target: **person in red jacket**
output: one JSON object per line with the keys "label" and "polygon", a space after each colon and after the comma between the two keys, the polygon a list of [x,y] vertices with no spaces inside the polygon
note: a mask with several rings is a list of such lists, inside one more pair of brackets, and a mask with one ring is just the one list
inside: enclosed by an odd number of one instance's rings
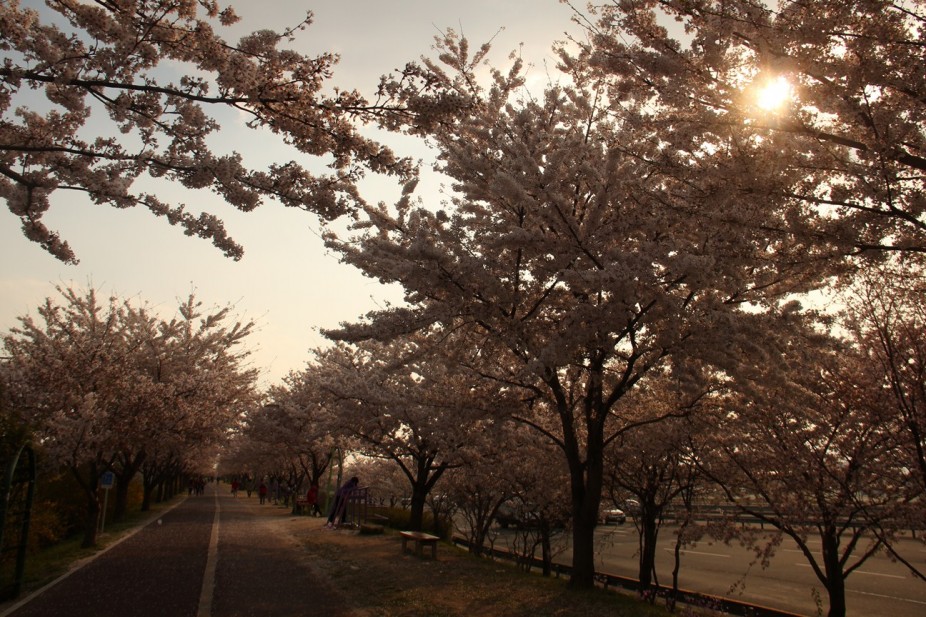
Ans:
{"label": "person in red jacket", "polygon": [[322,514],[318,504],[318,495],[319,487],[317,482],[313,482],[308,491],[306,497],[306,506],[309,514],[313,516],[319,516]]}

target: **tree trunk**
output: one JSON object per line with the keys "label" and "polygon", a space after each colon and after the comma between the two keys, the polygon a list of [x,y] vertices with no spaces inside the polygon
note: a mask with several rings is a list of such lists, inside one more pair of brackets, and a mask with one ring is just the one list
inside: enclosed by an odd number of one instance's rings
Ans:
{"label": "tree trunk", "polygon": [[845,583],[843,578],[839,576],[838,580],[830,581],[827,587],[829,598],[829,608],[828,617],[846,617]]}
{"label": "tree trunk", "polygon": [[839,539],[835,529],[828,529],[822,536],[822,551],[826,574],[825,584],[828,592],[829,608],[828,617],[845,617],[846,613],[845,584],[845,578],[840,561],[839,548]]}
{"label": "tree trunk", "polygon": [[581,521],[576,517],[573,528],[573,550],[572,571],[569,586],[573,588],[592,588],[594,584],[594,536],[595,522]]}
{"label": "tree trunk", "polygon": [[504,497],[491,500],[491,506],[486,508],[478,507],[479,515],[473,517],[473,523],[469,551],[476,555],[482,555],[485,548],[486,541],[490,533],[493,522]]}
{"label": "tree trunk", "polygon": [[411,483],[412,492],[410,508],[411,507],[410,529],[414,531],[422,531],[424,509],[427,496],[447,468],[446,463],[442,463],[436,467],[432,467],[434,456],[418,456],[414,458],[415,464],[414,471],[402,467]]}
{"label": "tree trunk", "polygon": [[552,532],[550,523],[544,517],[540,526],[542,557],[542,574],[546,577],[550,577],[552,573],[552,547],[551,538]]}
{"label": "tree trunk", "polygon": [[640,582],[640,594],[645,593],[653,584],[652,575],[655,569],[656,546],[658,537],[658,528],[655,513],[644,505],[640,519],[641,529],[640,534],[640,551],[638,577]]}
{"label": "tree trunk", "polygon": [[97,541],[101,504],[99,496],[99,481],[101,469],[106,468],[98,461],[89,464],[85,467],[87,474],[86,478],[82,475],[80,466],[69,466],[70,472],[84,492],[86,499],[86,506],[84,536],[81,546],[85,548],[94,547]]}
{"label": "tree trunk", "polygon": [[561,420],[563,421],[565,452],[569,468],[573,515],[573,550],[572,571],[569,586],[578,589],[592,589],[595,583],[594,540],[594,532],[597,525],[603,481],[604,459],[603,420],[593,420],[586,425],[587,432],[584,458],[573,423],[570,410],[561,410]]}
{"label": "tree trunk", "polygon": [[140,510],[143,512],[148,512],[150,510],[154,488],[154,485],[150,485],[146,482],[143,487],[143,496]]}
{"label": "tree trunk", "polygon": [[128,484],[121,476],[117,476],[115,486],[115,491],[113,508],[112,521],[118,521],[124,519],[128,508]]}
{"label": "tree trunk", "polygon": [[87,500],[87,508],[85,522],[84,536],[81,546],[87,548],[96,546],[98,534],[98,529],[101,510],[101,506],[96,487],[95,481],[91,489],[85,489]]}
{"label": "tree trunk", "polygon": [[149,468],[142,472],[143,494],[143,498],[141,507],[141,511],[145,512],[149,511],[153,500],[156,501],[156,496],[155,492],[159,485],[161,474],[153,468]]}
{"label": "tree trunk", "polygon": [[422,485],[423,483],[419,481],[412,486],[412,490],[410,518],[409,526],[411,531],[422,531],[423,527],[423,517],[426,495],[426,488]]}
{"label": "tree trunk", "polygon": [[124,519],[128,509],[128,494],[130,483],[137,473],[145,459],[145,452],[139,452],[134,457],[129,454],[123,454],[121,468],[117,466],[113,520],[116,521]]}
{"label": "tree trunk", "polygon": [[[589,589],[594,587],[595,576],[594,553],[594,532],[597,525],[601,494],[603,465],[601,456],[592,456],[590,443],[588,459],[585,466],[585,475],[581,473],[572,475],[571,483],[573,507],[573,550],[572,571],[569,586],[578,589]],[[600,455],[601,446],[599,441],[598,450]]]}

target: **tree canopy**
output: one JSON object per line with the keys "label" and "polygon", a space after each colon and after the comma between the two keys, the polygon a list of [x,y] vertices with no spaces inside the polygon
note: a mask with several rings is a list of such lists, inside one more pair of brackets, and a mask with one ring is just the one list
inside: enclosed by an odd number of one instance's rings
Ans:
{"label": "tree canopy", "polygon": [[245,364],[249,352],[241,347],[254,325],[249,323],[228,324],[229,309],[219,309],[208,314],[192,296],[180,304],[176,318],[166,321],[152,314],[148,308],[112,297],[103,302],[92,289],[82,293],[69,288],[60,288],[60,302],[49,298],[38,310],[38,318],[23,315],[20,326],[3,335],[3,347],[9,355],[4,372],[11,406],[26,418],[44,454],[53,464],[69,470],[83,487],[88,501],[88,524],[84,535],[87,546],[95,543],[99,475],[108,469],[119,474],[123,489],[144,463],[180,461],[187,465],[199,465],[198,454],[221,442],[254,398],[256,372]]}
{"label": "tree canopy", "polygon": [[[575,14],[587,35],[558,47],[559,65],[540,92],[528,90],[520,59],[503,70],[487,64],[488,51],[449,31],[438,39],[437,53],[382,79],[376,105],[354,92],[322,93],[334,56],[305,57],[280,48],[293,31],[255,33],[230,46],[212,30],[235,19],[212,2],[57,2],[48,4],[65,21],[54,27],[12,1],[0,7],[5,52],[0,191],[31,237],[61,259],[74,259],[65,243],[40,222],[53,191],[73,189],[120,208],[139,204],[241,256],[216,219],[129,189],[141,173],[216,192],[243,211],[270,197],[329,219],[351,211],[351,226],[329,226],[326,246],[370,278],[402,286],[405,300],[324,332],[336,342],[250,411],[238,456],[317,477],[338,444],[396,464],[412,488],[413,524],[420,523],[426,495],[458,466],[488,478],[456,477],[449,486],[475,494],[470,513],[484,538],[487,517],[516,492],[534,503],[568,501],[575,586],[594,584],[594,531],[608,474],[641,497],[641,510],[653,520],[679,492],[691,497],[694,468],[712,480],[727,501],[794,537],[829,594],[832,617],[845,615],[844,579],[875,551],[889,548],[899,523],[920,524],[926,469],[923,410],[923,255],[926,251],[926,103],[926,1],[890,1],[618,0]],[[201,400],[158,399],[164,388],[207,393],[208,406],[228,395],[250,396],[250,374],[228,350],[251,329],[191,330],[191,305],[178,323],[162,324],[143,311],[113,306],[108,317],[92,298],[70,293],[68,317],[49,303],[45,330],[28,321],[5,338],[22,397],[28,395],[50,441],[95,437],[100,417],[147,446],[137,411],[150,401],[167,427],[201,428],[184,412]],[[330,173],[318,177],[296,162],[250,171],[237,154],[216,155],[207,144],[220,125],[213,108],[234,109],[308,156],[330,157]],[[363,122],[427,141],[449,189],[444,197],[418,194],[413,168],[358,132]],[[478,461],[481,447],[502,462],[506,452],[478,432],[497,429],[525,447],[516,478],[494,476]],[[355,184],[366,170],[395,174],[406,187],[396,203],[366,201]],[[855,292],[838,321],[801,306],[808,293],[835,288],[836,280]],[[82,131],[101,109],[123,136],[86,140]],[[44,113],[12,103],[27,87],[40,89],[51,108]],[[115,466],[116,446],[105,440],[93,443],[93,465]],[[649,524],[641,567],[653,571],[657,527]],[[79,367],[63,378],[35,358]],[[806,544],[809,532],[824,543],[817,555]],[[64,421],[87,429],[54,435]],[[45,347],[73,336],[89,344]],[[130,356],[144,378],[126,376]],[[240,391],[222,375],[243,377]],[[623,436],[640,435],[629,453]],[[568,498],[544,485],[555,481]],[[177,365],[161,362],[176,351]]]}
{"label": "tree canopy", "polygon": [[[119,208],[142,207],[193,235],[209,239],[228,256],[239,260],[244,250],[227,235],[221,218],[208,212],[197,214],[182,203],[170,203],[148,188],[134,189],[138,178],[163,179],[189,189],[209,189],[240,210],[251,211],[268,198],[331,219],[353,209],[360,199],[353,184],[368,170],[407,177],[413,169],[387,148],[360,135],[356,124],[370,119],[375,109],[357,91],[323,91],[337,58],[329,53],[309,57],[286,48],[296,32],[311,24],[311,13],[300,23],[281,33],[264,30],[245,35],[236,43],[226,41],[219,33],[238,20],[233,10],[211,0],[100,2],[49,1],[42,11],[24,9],[17,0],[0,4],[0,47],[5,59],[0,75],[0,195],[22,223],[23,233],[63,262],[78,260],[65,239],[46,227],[42,220],[58,191],[84,192],[91,202]],[[227,121],[221,110],[228,110],[250,128],[271,131],[302,155],[316,157],[331,170],[319,175],[302,161],[274,162],[266,170],[250,169],[238,152],[220,153],[213,148],[213,137]]]}
{"label": "tree canopy", "polygon": [[[750,0],[646,0],[606,3],[584,20],[589,36],[578,59],[590,65],[603,82],[616,114],[631,112],[649,129],[642,140],[621,145],[662,167],[666,163],[698,168],[702,177],[691,177],[691,192],[727,192],[742,206],[773,194],[789,212],[788,227],[825,252],[877,255],[890,252],[922,253],[926,247],[923,188],[926,165],[926,134],[922,131],[926,109],[926,75],[918,68],[926,62],[926,6],[919,0],[897,2],[892,0],[795,2],[757,2]],[[779,103],[774,105],[763,94],[772,86],[781,88]],[[770,220],[766,232],[780,233],[779,224]],[[718,151],[725,160],[716,166],[717,158],[703,155]],[[658,143],[660,156],[648,155]]]}

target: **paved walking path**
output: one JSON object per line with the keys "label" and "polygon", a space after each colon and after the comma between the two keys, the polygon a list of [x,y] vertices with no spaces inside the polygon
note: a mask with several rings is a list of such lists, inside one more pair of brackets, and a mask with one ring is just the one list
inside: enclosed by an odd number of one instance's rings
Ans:
{"label": "paved walking path", "polygon": [[295,539],[273,526],[274,517],[261,517],[262,508],[274,508],[269,505],[259,506],[256,499],[234,498],[219,485],[220,492],[189,498],[131,536],[102,553],[85,565],[0,613],[0,617],[39,617],[50,616],[87,617],[264,617],[311,616],[342,617],[350,615],[340,596],[312,571],[307,554],[297,546]]}

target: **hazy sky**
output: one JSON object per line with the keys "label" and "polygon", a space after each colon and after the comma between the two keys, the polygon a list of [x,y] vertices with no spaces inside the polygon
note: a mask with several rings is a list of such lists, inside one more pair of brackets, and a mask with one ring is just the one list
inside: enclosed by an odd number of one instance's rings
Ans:
{"label": "hazy sky", "polygon": [[[58,191],[45,218],[46,226],[61,233],[81,260],[77,267],[62,264],[22,236],[18,219],[4,207],[0,216],[0,331],[15,326],[17,316],[32,312],[46,297],[56,295],[55,285],[92,286],[103,293],[135,298],[158,308],[165,317],[173,314],[178,300],[193,291],[207,306],[233,304],[240,318],[256,320],[260,328],[251,342],[254,364],[262,370],[262,384],[271,384],[291,370],[302,369],[311,349],[329,344],[317,330],[354,320],[388,300],[399,300],[400,293],[370,280],[326,252],[318,236],[319,222],[310,214],[269,202],[250,214],[238,213],[208,191],[178,193],[177,197],[195,211],[201,206],[222,217],[231,236],[246,249],[244,258],[237,263],[225,257],[208,241],[186,237],[182,231],[140,209],[121,211],[91,204],[78,195]],[[493,60],[503,66],[510,51],[521,49],[522,58],[534,65],[530,73],[540,84],[546,80],[545,62],[553,66],[552,43],[576,28],[570,22],[571,9],[555,0],[332,0],[318,1],[272,0],[232,2],[243,21],[227,39],[236,40],[243,32],[267,28],[278,30],[299,22],[307,9],[314,12],[314,24],[299,34],[293,46],[306,53],[337,52],[341,57],[333,82],[371,94],[381,75],[429,53],[435,34],[448,27],[464,33],[475,46],[494,37]],[[247,131],[231,117],[215,147],[238,150],[248,162],[264,165],[270,160],[284,162],[294,157],[276,137]],[[394,194],[388,183],[372,181],[365,185],[365,199],[391,201]],[[427,154],[420,145],[407,139],[391,142],[399,154],[421,157]],[[432,177],[419,188],[421,198],[439,200],[440,180]],[[40,6],[38,0],[24,0],[23,6]]]}

